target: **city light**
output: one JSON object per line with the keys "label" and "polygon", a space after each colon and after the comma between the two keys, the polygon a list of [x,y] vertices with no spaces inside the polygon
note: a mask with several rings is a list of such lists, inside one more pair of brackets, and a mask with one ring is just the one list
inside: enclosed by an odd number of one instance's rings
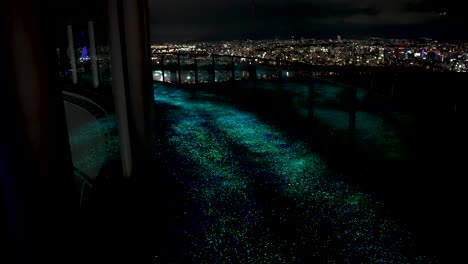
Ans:
{"label": "city light", "polygon": [[[339,45],[331,46],[329,41],[320,39],[282,40],[262,40],[245,42],[241,40],[224,41],[220,43],[216,42],[203,42],[187,44],[176,44],[152,45],[153,53],[188,52],[195,52],[203,54],[213,54],[225,56],[239,56],[241,63],[251,63],[264,64],[261,59],[272,60],[282,60],[292,62],[297,62],[315,65],[332,66],[342,66],[346,65],[374,67],[383,67],[393,65],[412,67],[419,67],[426,70],[447,70],[455,66],[454,62],[449,59],[456,58],[466,65],[468,61],[468,43],[446,43],[434,40],[410,41],[403,39],[387,39],[379,38],[380,43],[375,43],[374,39],[344,40]],[[427,67],[430,62],[431,66]]]}

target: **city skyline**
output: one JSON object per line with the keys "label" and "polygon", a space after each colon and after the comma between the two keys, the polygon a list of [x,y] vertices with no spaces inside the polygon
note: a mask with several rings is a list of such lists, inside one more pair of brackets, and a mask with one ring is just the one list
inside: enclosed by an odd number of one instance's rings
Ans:
{"label": "city skyline", "polygon": [[201,56],[207,56],[212,54],[220,56],[251,57],[268,60],[298,62],[312,65],[333,66],[397,67],[407,67],[418,68],[433,71],[443,71],[466,72],[468,67],[468,42],[452,43],[428,39],[411,40],[401,39],[391,39],[373,38],[360,40],[346,39],[338,36],[334,39],[302,39],[276,40],[257,40],[249,41],[241,40],[210,42],[202,42],[153,44],[151,47],[154,58],[161,54],[167,53],[180,54],[197,54]]}

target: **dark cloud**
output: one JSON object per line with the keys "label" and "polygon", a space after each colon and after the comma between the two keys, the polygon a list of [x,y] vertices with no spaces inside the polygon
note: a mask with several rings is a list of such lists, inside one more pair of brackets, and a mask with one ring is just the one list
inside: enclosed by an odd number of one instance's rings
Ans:
{"label": "dark cloud", "polygon": [[361,6],[353,6],[352,4],[344,2],[333,5],[327,3],[313,2],[299,2],[293,5],[267,5],[258,7],[257,16],[258,19],[263,19],[283,17],[290,18],[313,18],[318,19],[332,16],[335,17],[346,17],[361,14],[372,16],[379,14],[381,11],[372,5],[360,7]]}
{"label": "dark cloud", "polygon": [[[251,16],[251,0],[207,0],[203,1],[177,0],[166,1],[150,0],[150,7],[153,41],[230,39],[252,37],[260,38],[283,37],[289,37],[293,35],[309,37],[340,34],[361,35],[384,35],[388,33],[397,34],[399,30],[401,35],[422,34],[426,30],[425,25],[430,25],[435,29],[443,31],[444,20],[448,18],[439,16],[442,10],[448,10],[454,6],[452,0],[447,0],[442,4],[434,0],[296,0],[255,0],[255,20]],[[452,27],[457,23],[445,22],[446,26]]]}

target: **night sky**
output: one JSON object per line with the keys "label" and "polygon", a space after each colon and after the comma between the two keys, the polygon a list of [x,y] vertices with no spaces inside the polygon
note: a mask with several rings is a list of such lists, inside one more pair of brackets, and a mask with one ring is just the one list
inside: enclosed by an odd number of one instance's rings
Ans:
{"label": "night sky", "polygon": [[325,38],[334,37],[339,34],[345,38],[374,36],[379,37],[387,37],[410,38],[427,37],[441,39],[467,39],[466,34],[463,8],[457,5],[456,0],[353,0],[255,0],[255,19],[252,15],[251,0],[206,0],[202,1],[180,0],[161,1],[157,0],[149,0],[152,30],[152,42],[175,41],[251,39],[289,38],[292,36]]}

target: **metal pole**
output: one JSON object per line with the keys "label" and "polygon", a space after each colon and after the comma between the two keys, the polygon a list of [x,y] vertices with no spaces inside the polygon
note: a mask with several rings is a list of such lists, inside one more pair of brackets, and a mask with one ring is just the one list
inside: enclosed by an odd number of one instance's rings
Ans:
{"label": "metal pole", "polygon": [[212,74],[212,82],[215,83],[216,81],[216,75],[215,66],[216,68],[215,61],[215,55],[212,55],[212,68],[211,66],[212,70],[211,72]]}
{"label": "metal pole", "polygon": [[199,79],[197,78],[199,78],[198,73],[198,62],[197,58],[194,59],[195,75],[195,83],[197,84],[199,83]]}
{"label": "metal pole", "polygon": [[181,65],[180,58],[180,54],[177,54],[177,58],[178,68],[177,72],[178,76],[178,83],[180,84],[182,83],[181,78]]}
{"label": "metal pole", "polygon": [[256,72],[257,72],[256,69],[256,64],[254,63],[250,65],[248,65],[249,71],[249,79],[251,80],[255,80],[257,79]]}
{"label": "metal pole", "polygon": [[164,59],[164,55],[161,56],[161,57],[162,77],[162,81],[165,82],[165,74]]}
{"label": "metal pole", "polygon": [[96,88],[99,86],[99,82],[98,69],[97,62],[96,45],[95,40],[94,25],[93,21],[89,21],[88,24],[88,30],[90,45],[91,65],[92,74],[93,80],[93,87]]}
{"label": "metal pole", "polygon": [[71,25],[68,25],[67,28],[68,46],[68,50],[72,74],[72,80],[73,84],[77,84],[78,81],[77,76],[76,58],[75,55],[74,43],[73,34],[73,30]]}

